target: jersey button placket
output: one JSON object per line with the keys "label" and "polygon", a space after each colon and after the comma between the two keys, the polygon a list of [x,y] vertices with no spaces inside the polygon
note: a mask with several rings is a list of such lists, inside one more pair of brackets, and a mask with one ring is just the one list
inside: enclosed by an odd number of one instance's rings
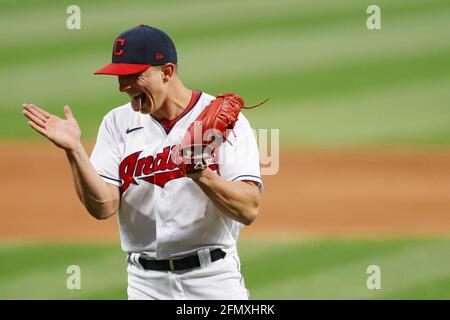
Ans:
{"label": "jersey button placket", "polygon": [[155,199],[158,207],[158,216],[160,232],[158,232],[158,236],[159,236],[162,242],[170,241],[171,236],[170,231],[170,226],[168,222],[168,217],[170,213],[170,206],[167,201],[168,196],[165,191],[160,189],[156,195],[157,199]]}

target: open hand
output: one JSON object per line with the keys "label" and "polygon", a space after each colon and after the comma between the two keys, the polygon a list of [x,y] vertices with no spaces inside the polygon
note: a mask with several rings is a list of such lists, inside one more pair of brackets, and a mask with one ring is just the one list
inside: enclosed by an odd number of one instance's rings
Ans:
{"label": "open hand", "polygon": [[28,123],[30,127],[44,136],[54,143],[58,147],[68,150],[76,148],[80,143],[81,131],[76,120],[73,115],[69,106],[64,106],[64,111],[66,119],[62,119],[54,115],[49,113],[33,104],[23,104],[23,114],[29,119]]}

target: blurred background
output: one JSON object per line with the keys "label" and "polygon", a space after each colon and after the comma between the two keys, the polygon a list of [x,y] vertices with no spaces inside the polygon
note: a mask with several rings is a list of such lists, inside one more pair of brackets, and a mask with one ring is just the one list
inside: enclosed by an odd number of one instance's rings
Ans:
{"label": "blurred background", "polygon": [[[0,299],[126,299],[126,255],[121,252],[115,218],[105,221],[94,221],[77,200],[65,154],[29,128],[22,114],[22,102],[34,103],[62,117],[64,104],[70,104],[81,127],[85,146],[91,151],[102,118],[110,109],[128,102],[127,96],[119,92],[116,77],[93,76],[94,71],[110,62],[113,40],[121,32],[142,23],[163,29],[172,37],[177,47],[181,77],[187,86],[215,95],[233,90],[251,104],[270,96],[270,102],[258,109],[244,111],[254,128],[280,129],[280,168],[278,174],[263,177],[265,185],[260,214],[255,223],[243,230],[239,244],[244,276],[253,299],[450,299],[450,41],[450,1],[401,0],[372,2],[353,0],[334,1],[268,0],[120,1],[0,0],[0,120],[0,195]],[[381,30],[368,30],[366,10],[371,3],[381,7]],[[66,29],[67,9],[72,4],[81,8],[81,30]],[[67,290],[68,265],[78,265],[81,269],[81,290]],[[381,271],[381,289],[369,290],[366,284],[369,265],[378,265]]]}

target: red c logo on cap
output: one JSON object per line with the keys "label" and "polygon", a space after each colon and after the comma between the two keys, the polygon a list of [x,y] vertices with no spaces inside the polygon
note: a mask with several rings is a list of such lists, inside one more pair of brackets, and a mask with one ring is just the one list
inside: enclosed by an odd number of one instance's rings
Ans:
{"label": "red c logo on cap", "polygon": [[114,55],[117,56],[121,56],[124,52],[123,48],[122,50],[121,48],[118,52],[117,50],[117,46],[118,44],[122,46],[124,45],[125,41],[125,39],[120,38],[118,39],[117,39],[114,45],[113,52]]}

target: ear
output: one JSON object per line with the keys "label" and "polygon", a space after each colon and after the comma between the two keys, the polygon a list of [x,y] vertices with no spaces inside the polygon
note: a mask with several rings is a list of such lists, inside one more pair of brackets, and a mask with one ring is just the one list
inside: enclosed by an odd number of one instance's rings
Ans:
{"label": "ear", "polygon": [[162,70],[163,76],[163,81],[166,82],[174,75],[175,71],[175,65],[171,63],[167,63],[167,64],[163,66]]}

